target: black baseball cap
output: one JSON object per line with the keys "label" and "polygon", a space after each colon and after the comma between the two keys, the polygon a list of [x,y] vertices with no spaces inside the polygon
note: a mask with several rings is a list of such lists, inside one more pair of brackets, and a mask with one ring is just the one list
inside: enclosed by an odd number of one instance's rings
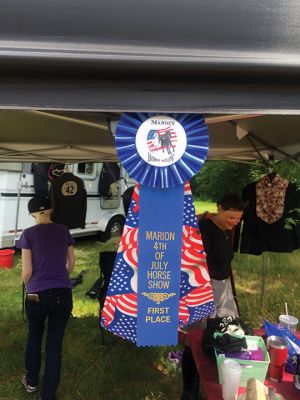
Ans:
{"label": "black baseball cap", "polygon": [[49,199],[45,197],[39,196],[35,196],[29,200],[28,205],[28,210],[30,214],[43,211],[50,209],[51,209],[51,204]]}

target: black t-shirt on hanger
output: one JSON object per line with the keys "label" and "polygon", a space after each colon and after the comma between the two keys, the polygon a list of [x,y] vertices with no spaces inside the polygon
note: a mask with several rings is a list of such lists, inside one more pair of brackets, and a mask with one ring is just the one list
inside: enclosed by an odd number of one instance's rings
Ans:
{"label": "black t-shirt on hanger", "polygon": [[85,222],[87,206],[87,194],[85,189],[83,180],[71,173],[65,172],[54,180],[53,181],[50,188],[50,198],[53,210],[52,217],[52,221],[66,225],[70,229],[80,228],[85,229]]}

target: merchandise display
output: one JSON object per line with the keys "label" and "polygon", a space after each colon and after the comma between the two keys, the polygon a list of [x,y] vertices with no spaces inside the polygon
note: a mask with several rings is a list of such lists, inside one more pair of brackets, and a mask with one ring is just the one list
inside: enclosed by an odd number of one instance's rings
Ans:
{"label": "merchandise display", "polygon": [[[297,220],[297,210],[300,206],[300,193],[297,189],[296,185],[283,179],[278,174],[272,179],[267,175],[257,182],[247,185],[243,190],[242,195],[245,205],[241,235],[240,252],[248,254],[259,255],[266,251],[279,252],[291,252],[300,247],[300,227],[299,223],[292,224],[291,229],[285,229],[286,218],[293,218]],[[239,235],[236,235],[235,241],[237,250],[237,244],[239,240]]]}
{"label": "merchandise display", "polygon": [[87,206],[87,195],[82,179],[69,172],[65,172],[52,181],[50,189],[49,198],[50,198],[53,211],[52,216],[53,221],[67,226],[70,229],[81,228],[85,228],[85,222]]}

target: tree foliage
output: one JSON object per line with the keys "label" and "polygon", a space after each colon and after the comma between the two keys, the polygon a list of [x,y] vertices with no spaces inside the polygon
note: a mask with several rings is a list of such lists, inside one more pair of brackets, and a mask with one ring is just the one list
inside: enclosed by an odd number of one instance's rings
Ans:
{"label": "tree foliage", "polygon": [[300,188],[300,164],[291,160],[289,161],[277,161],[269,162],[268,166],[258,161],[250,163],[246,163],[227,161],[207,161],[199,172],[195,175],[191,181],[192,190],[194,195],[204,200],[217,201],[226,193],[233,192],[241,194],[242,190],[248,183],[257,181],[264,175],[269,172],[276,172],[283,178],[296,183]]}
{"label": "tree foliage", "polygon": [[191,183],[192,185],[193,194],[200,197],[204,200],[218,201],[224,194],[231,192],[241,193],[242,188],[249,182],[251,165],[236,162],[224,161],[207,161],[199,172],[199,173],[195,175]]}
{"label": "tree foliage", "polygon": [[278,173],[281,177],[290,181],[296,184],[300,189],[300,164],[292,160],[288,160],[282,161],[277,160],[275,161],[269,161],[267,165],[263,165],[259,162],[254,162],[250,172],[250,180],[255,181],[259,180],[262,176],[269,172]]}

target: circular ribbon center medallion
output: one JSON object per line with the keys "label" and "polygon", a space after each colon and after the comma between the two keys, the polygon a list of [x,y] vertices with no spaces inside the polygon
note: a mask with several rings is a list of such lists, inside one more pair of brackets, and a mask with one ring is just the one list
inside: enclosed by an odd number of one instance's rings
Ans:
{"label": "circular ribbon center medallion", "polygon": [[186,149],[187,142],[185,130],[180,123],[171,117],[163,115],[156,115],[156,116],[149,118],[143,122],[137,131],[136,138],[136,147],[140,156],[144,161],[153,166],[160,167],[168,166],[178,161],[184,153]]}

